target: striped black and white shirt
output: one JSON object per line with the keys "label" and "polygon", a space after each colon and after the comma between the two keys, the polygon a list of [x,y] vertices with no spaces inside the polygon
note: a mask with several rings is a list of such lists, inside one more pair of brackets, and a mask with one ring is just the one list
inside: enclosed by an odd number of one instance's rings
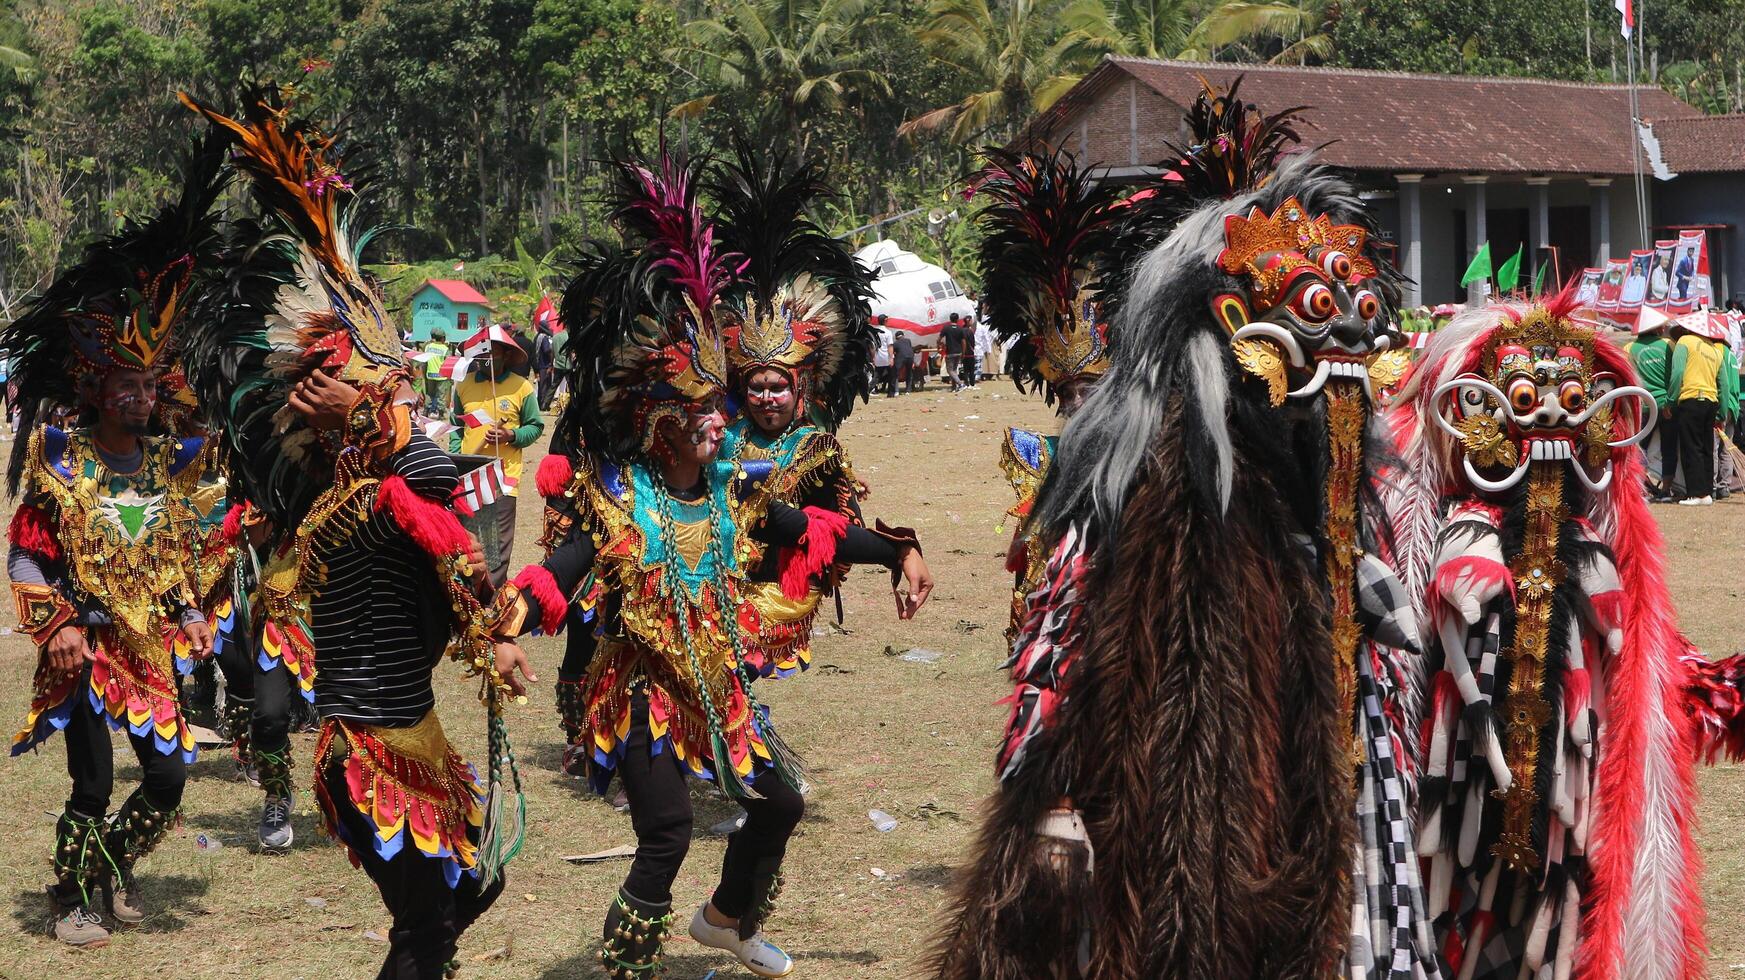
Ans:
{"label": "striped black and white shirt", "polygon": [[[435,705],[430,675],[444,653],[451,629],[447,596],[427,554],[385,513],[376,512],[346,543],[318,555],[328,568],[325,582],[311,599],[312,630],[316,654],[316,703],[321,716],[388,727],[407,727],[417,722]],[[389,459],[390,468],[419,495],[446,503],[459,480],[452,460],[422,434],[414,434],[406,448]]]}

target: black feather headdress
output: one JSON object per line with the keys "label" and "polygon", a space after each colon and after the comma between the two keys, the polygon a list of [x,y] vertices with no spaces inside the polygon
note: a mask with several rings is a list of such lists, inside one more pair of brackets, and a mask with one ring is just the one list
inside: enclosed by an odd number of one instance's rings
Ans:
{"label": "black feather headdress", "polygon": [[724,295],[727,316],[723,332],[736,385],[760,368],[776,368],[791,377],[814,422],[834,431],[852,409],[854,401],[869,396],[869,366],[877,332],[870,322],[872,273],[859,263],[845,244],[829,236],[806,215],[812,202],[831,196],[821,166],[810,160],[790,168],[784,154],[760,155],[741,139],[736,146],[736,161],[716,167],[711,183],[723,249],[742,257],[744,267]]}
{"label": "black feather headdress", "polygon": [[1243,78],[1239,75],[1224,92],[1202,77],[1202,87],[1185,116],[1186,136],[1180,143],[1166,143],[1167,156],[1157,166],[1158,175],[1130,190],[1132,195],[1119,215],[1120,225],[1107,261],[1108,312],[1112,319],[1126,294],[1127,278],[1138,260],[1160,244],[1186,215],[1213,201],[1225,200],[1263,187],[1284,160],[1299,148],[1305,107],[1293,107],[1265,115],[1255,104],[1242,101],[1239,94]]}
{"label": "black feather headdress", "polygon": [[[126,221],[120,231],[87,247],[79,263],[64,272],[0,333],[0,343],[13,357],[10,381],[16,388],[22,434],[54,407],[73,409],[94,399],[102,375],[113,368],[162,373],[171,366],[191,322],[189,311],[209,283],[223,250],[223,237],[213,208],[227,181],[223,142],[209,137],[193,148],[181,166],[181,187],[176,199],[146,222]],[[8,489],[16,494],[29,441],[21,436],[14,445],[7,472]]]}
{"label": "black feather headdress", "polygon": [[980,307],[1001,341],[1017,340],[1008,349],[1014,377],[1020,387],[1041,386],[1049,403],[1054,402],[1062,385],[1084,376],[1097,376],[1107,369],[1108,330],[1102,304],[1100,274],[1115,239],[1121,192],[1114,184],[1097,180],[1062,150],[1045,155],[988,148],[988,165],[973,179],[977,192],[993,199],[977,216],[985,231],[979,253],[984,286]]}
{"label": "black feather headdress", "polygon": [[[298,527],[312,502],[333,483],[333,449],[286,403],[292,386],[318,367],[361,389],[391,393],[407,375],[399,332],[361,270],[361,254],[376,233],[363,227],[367,182],[349,170],[338,138],[293,115],[275,86],[246,88],[238,119],[182,95],[183,104],[208,119],[232,150],[235,166],[246,174],[260,218],[238,222],[224,288],[210,292],[190,338],[186,369],[198,397],[220,418],[233,456],[233,474],[243,493],[281,527]],[[383,427],[387,437],[403,441],[410,425]]]}
{"label": "black feather headdress", "polygon": [[562,449],[585,449],[622,461],[648,451],[659,419],[683,414],[688,406],[724,397],[727,384],[727,360],[718,324],[721,294],[737,271],[736,259],[716,246],[714,223],[704,216],[698,195],[703,162],[662,154],[653,164],[624,159],[614,163],[613,219],[626,243],[624,250],[596,243],[585,248],[576,275],[565,289],[560,315],[569,333],[567,344],[577,364],[572,379],[575,393],[556,429],[581,444]]}

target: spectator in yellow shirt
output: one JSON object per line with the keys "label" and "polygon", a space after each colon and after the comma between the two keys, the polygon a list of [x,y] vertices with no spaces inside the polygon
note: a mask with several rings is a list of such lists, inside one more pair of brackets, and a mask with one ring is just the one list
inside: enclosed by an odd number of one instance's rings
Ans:
{"label": "spectator in yellow shirt", "polygon": [[1680,503],[1690,505],[1713,504],[1715,430],[1721,398],[1721,370],[1726,359],[1723,344],[1679,326],[1674,329],[1675,341],[1672,366],[1667,386],[1668,395],[1674,398],[1674,419],[1680,446],[1680,465],[1684,494]]}
{"label": "spectator in yellow shirt", "polygon": [[502,325],[494,325],[474,336],[464,351],[468,353],[488,344],[487,350],[475,355],[471,373],[454,385],[452,424],[457,427],[450,437],[450,452],[492,456],[502,461],[505,493],[462,522],[481,541],[492,584],[500,587],[506,579],[514,543],[517,491],[523,468],[523,450],[538,439],[544,428],[535,386],[526,374],[527,352]]}

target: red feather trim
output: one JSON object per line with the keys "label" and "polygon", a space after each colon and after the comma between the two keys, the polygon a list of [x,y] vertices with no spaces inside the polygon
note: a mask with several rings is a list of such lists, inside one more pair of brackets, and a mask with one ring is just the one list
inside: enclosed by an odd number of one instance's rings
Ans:
{"label": "red feather trim", "polygon": [[816,507],[806,507],[803,511],[808,521],[808,527],[799,545],[782,549],[780,555],[780,586],[785,597],[795,600],[805,597],[810,588],[812,579],[834,563],[838,543],[847,534],[848,520],[843,515]]}
{"label": "red feather trim", "polygon": [[562,495],[568,487],[574,475],[574,467],[569,458],[559,453],[550,453],[543,458],[537,470],[535,483],[537,491],[542,497],[554,497]]}
{"label": "red feather trim", "polygon": [[510,583],[538,602],[540,614],[540,630],[547,635],[555,635],[561,626],[569,605],[551,572],[541,565],[536,564],[525,567]]}
{"label": "red feather trim", "polygon": [[1591,676],[1588,668],[1566,670],[1563,682],[1566,717],[1573,717],[1589,708],[1591,700]]}
{"label": "red feather trim", "polygon": [[[1627,955],[1650,957],[1666,975],[1695,980],[1706,974],[1704,915],[1699,887],[1701,858],[1691,835],[1695,795],[1692,738],[1684,701],[1687,671],[1680,658],[1686,647],[1673,619],[1673,606],[1664,576],[1662,535],[1639,491],[1643,477],[1640,453],[1631,450],[1618,462],[1609,501],[1615,514],[1614,552],[1624,595],[1632,597],[1622,624],[1623,646],[1606,671],[1604,696],[1608,739],[1600,759],[1589,862],[1592,873],[1575,973],[1589,980],[1615,980],[1623,975]],[[1652,902],[1655,908],[1632,915],[1633,903]],[[1664,841],[1674,841],[1679,854],[1662,854]],[[1644,925],[1627,935],[1626,916]]]}
{"label": "red feather trim", "polygon": [[1694,737],[1703,762],[1712,765],[1723,752],[1729,760],[1745,759],[1745,695],[1742,691],[1742,683],[1745,679],[1745,654],[1738,654],[1720,661],[1710,662],[1698,652],[1684,657],[1689,673],[1685,686],[1688,709],[1692,716]]}
{"label": "red feather trim", "polygon": [[410,487],[402,477],[395,475],[382,480],[377,497],[376,511],[388,513],[427,555],[439,559],[467,553],[470,548],[470,536],[454,513],[441,504],[420,495]]}
{"label": "red feather trim", "polygon": [[221,536],[224,543],[234,547],[239,545],[242,537],[242,525],[245,514],[250,505],[245,501],[229,508],[222,525]]}
{"label": "red feather trim", "polygon": [[47,513],[36,505],[25,505],[18,508],[10,525],[9,540],[13,546],[39,554],[49,561],[61,561],[63,553]]}

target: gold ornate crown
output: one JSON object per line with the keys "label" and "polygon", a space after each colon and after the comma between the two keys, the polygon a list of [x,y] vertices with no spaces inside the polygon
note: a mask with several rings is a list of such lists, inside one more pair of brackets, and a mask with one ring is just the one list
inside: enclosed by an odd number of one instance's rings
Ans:
{"label": "gold ornate crown", "polygon": [[761,368],[775,368],[789,374],[799,384],[808,384],[816,372],[833,369],[841,351],[831,354],[847,326],[845,316],[829,289],[810,275],[803,272],[777,290],[771,309],[746,310],[746,314],[732,313],[734,320],[726,329],[729,362],[734,374],[741,378]]}
{"label": "gold ornate crown", "polygon": [[1349,259],[1350,269],[1345,281],[1354,283],[1375,276],[1375,265],[1361,254],[1369,233],[1359,225],[1335,225],[1326,214],[1311,216],[1295,197],[1288,198],[1270,215],[1257,206],[1247,217],[1232,214],[1225,219],[1226,246],[1216,259],[1220,268],[1231,274],[1245,274],[1251,279],[1257,307],[1275,306],[1291,272],[1304,267],[1323,268],[1320,259],[1324,252],[1340,252]]}
{"label": "gold ornate crown", "polygon": [[1079,281],[1079,288],[1066,310],[1057,311],[1054,326],[1041,329],[1035,339],[1038,357],[1037,370],[1048,384],[1055,387],[1082,376],[1099,376],[1108,369],[1107,325],[1102,320],[1096,289],[1086,283],[1087,277]]}

